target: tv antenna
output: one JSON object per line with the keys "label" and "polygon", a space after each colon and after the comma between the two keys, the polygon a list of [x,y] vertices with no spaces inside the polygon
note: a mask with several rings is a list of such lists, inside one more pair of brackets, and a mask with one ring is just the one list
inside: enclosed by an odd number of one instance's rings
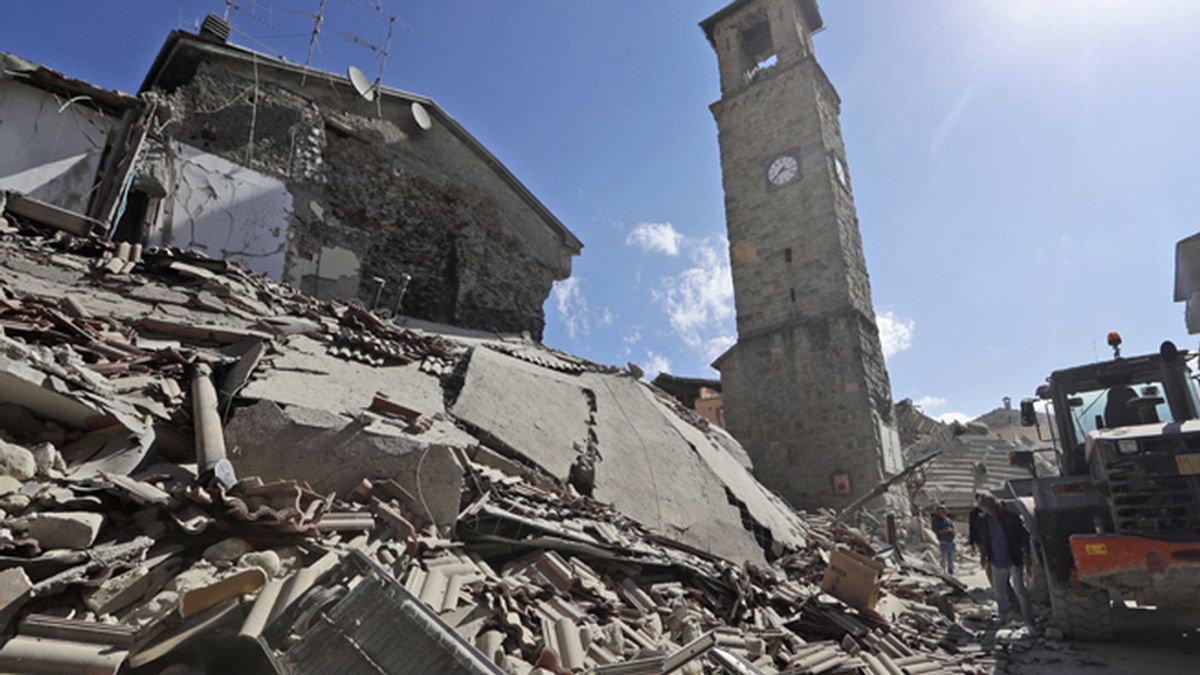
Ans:
{"label": "tv antenna", "polygon": [[[311,58],[317,43],[324,20],[324,13],[327,0],[319,0],[319,4],[315,13],[309,14],[294,10],[287,10],[289,11],[313,19],[313,25],[308,44],[304,66],[307,68],[311,63]],[[306,82],[307,74],[307,70],[302,75],[300,85],[302,88]]]}
{"label": "tv antenna", "polygon": [[[379,65],[375,79],[371,86],[376,94],[380,90],[388,61],[395,28],[397,24],[410,32],[415,34],[412,28],[398,20],[397,16],[387,11],[381,1],[377,0],[371,3],[371,9],[387,20],[387,28],[382,45],[372,42],[350,33],[343,33],[344,37],[352,43],[370,50],[374,56],[373,60],[377,61]],[[360,94],[366,95],[360,90]],[[355,88],[359,89],[358,83]]]}

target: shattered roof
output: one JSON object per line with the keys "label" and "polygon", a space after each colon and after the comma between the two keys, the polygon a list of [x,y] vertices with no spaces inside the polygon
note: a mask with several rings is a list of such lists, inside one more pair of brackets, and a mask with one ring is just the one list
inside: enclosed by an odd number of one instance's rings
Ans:
{"label": "shattered roof", "polygon": [[688,387],[707,387],[719,391],[721,390],[721,383],[720,379],[679,376],[664,372],[657,375],[654,380],[654,384],[660,388],[667,389],[666,385],[674,385]]}
{"label": "shattered roof", "polygon": [[[201,56],[212,55],[243,60],[253,60],[257,67],[270,68],[315,76],[346,89],[348,94],[357,97],[357,93],[348,77],[290,62],[234,44],[217,42],[211,39],[184,31],[176,30],[170,33],[156,57],[139,90],[143,92],[160,87],[171,89],[191,77]],[[583,243],[494,155],[431,98],[387,86],[377,88],[381,95],[418,103],[428,108],[434,118],[444,125],[470,148],[544,220],[561,238],[564,245],[577,254],[583,249]]]}
{"label": "shattered roof", "polygon": [[[360,306],[314,299],[225,261],[174,249],[151,249],[53,230],[10,211],[0,221],[0,370],[8,379],[0,401],[0,502],[6,513],[0,535],[0,621],[16,623],[16,635],[0,644],[0,670],[116,672],[123,667],[183,665],[204,672],[247,672],[256,655],[278,673],[307,673],[319,665],[350,673],[427,672],[669,672],[690,661],[743,673],[880,668],[990,668],[995,659],[958,648],[974,637],[923,602],[946,591],[937,572],[825,514],[798,514],[762,488],[723,446],[734,441],[628,374],[520,339],[419,331],[386,323]],[[883,585],[890,620],[847,594],[826,567],[834,559],[857,561],[871,570],[870,589]],[[209,469],[214,459],[231,462],[230,474]]]}
{"label": "shattered roof", "polygon": [[84,81],[67,77],[62,73],[12,54],[0,51],[0,74],[5,77],[11,77],[25,83],[72,99],[82,97],[89,99],[102,108],[115,113],[140,105],[140,101],[135,97],[119,91],[102,88]]}

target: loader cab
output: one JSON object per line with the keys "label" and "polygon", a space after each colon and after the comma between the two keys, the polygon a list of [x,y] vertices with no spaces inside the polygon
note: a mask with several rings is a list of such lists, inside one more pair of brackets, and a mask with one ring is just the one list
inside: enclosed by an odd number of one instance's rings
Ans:
{"label": "loader cab", "polygon": [[[1086,436],[1092,431],[1158,423],[1180,422],[1200,418],[1200,407],[1188,361],[1197,356],[1177,349],[1171,342],[1165,342],[1158,354],[1130,357],[1117,357],[1112,360],[1055,371],[1038,390],[1038,398],[1049,403],[1052,409],[1060,471],[1065,476],[1089,473],[1085,451]],[[1022,422],[1032,415],[1033,400],[1022,401]]]}

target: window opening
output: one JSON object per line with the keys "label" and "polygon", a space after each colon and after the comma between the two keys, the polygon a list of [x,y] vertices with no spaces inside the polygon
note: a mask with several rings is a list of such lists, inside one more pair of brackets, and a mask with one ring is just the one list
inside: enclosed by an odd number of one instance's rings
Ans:
{"label": "window opening", "polygon": [[747,80],[752,82],[774,66],[778,64],[778,57],[771,36],[769,20],[763,18],[741,31],[741,42],[747,61],[750,66],[746,73]]}

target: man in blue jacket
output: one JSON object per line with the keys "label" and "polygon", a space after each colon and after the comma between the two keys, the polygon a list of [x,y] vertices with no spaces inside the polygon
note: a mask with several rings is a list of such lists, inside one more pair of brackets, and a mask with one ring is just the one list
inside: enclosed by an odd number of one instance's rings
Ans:
{"label": "man in blue jacket", "polygon": [[954,522],[948,517],[946,506],[938,505],[931,524],[939,543],[940,561],[943,571],[950,575],[954,575],[954,563],[956,551]]}
{"label": "man in blue jacket", "polygon": [[985,496],[982,505],[986,517],[981,521],[980,544],[984,560],[991,566],[993,591],[997,602],[998,622],[1002,625],[1006,623],[1009,605],[1009,587],[1015,593],[1025,623],[1031,635],[1037,635],[1037,629],[1024,579],[1023,563],[1028,551],[1028,535],[1018,515],[1001,507],[993,497]]}

